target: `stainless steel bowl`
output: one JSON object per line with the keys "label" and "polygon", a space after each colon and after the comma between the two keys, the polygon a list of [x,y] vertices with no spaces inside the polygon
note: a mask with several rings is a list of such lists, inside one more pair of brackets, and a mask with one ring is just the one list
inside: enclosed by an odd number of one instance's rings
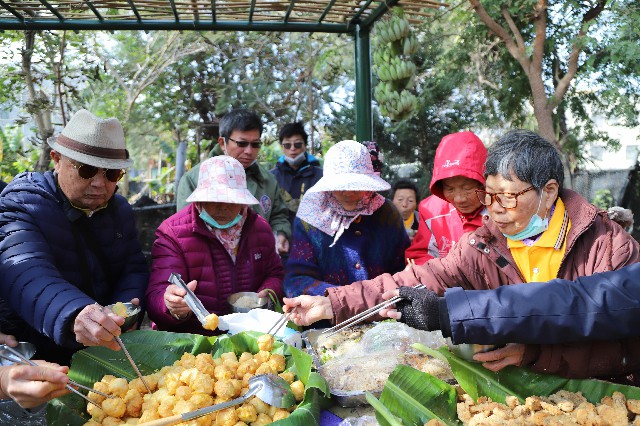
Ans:
{"label": "stainless steel bowl", "polygon": [[473,358],[474,355],[478,353],[487,352],[497,348],[497,345],[467,344],[453,344],[450,338],[446,338],[447,344],[450,351],[459,357],[468,361],[477,362]]}
{"label": "stainless steel bowl", "polygon": [[[140,306],[128,302],[127,303],[123,303],[126,308],[126,315],[124,316],[125,320],[124,324],[121,326],[121,330],[125,331],[130,329],[138,320],[139,315],[141,311]],[[106,307],[113,311],[114,304],[106,306]]]}
{"label": "stainless steel bowl", "polygon": [[[32,343],[26,342],[19,342],[17,346],[11,348],[20,353],[23,357],[27,359],[31,359],[34,355],[36,351],[36,347]],[[15,358],[15,356],[7,349],[8,345],[2,344],[0,347],[0,355],[3,355],[0,358],[0,366],[6,366],[15,364],[4,358],[5,357]]]}
{"label": "stainless steel bowl", "polygon": [[[253,292],[239,292],[231,295],[227,300],[231,308],[233,313],[246,313],[253,309],[258,308],[265,308],[268,306],[269,298],[260,298],[257,293]],[[248,303],[238,303],[241,302],[250,302]]]}

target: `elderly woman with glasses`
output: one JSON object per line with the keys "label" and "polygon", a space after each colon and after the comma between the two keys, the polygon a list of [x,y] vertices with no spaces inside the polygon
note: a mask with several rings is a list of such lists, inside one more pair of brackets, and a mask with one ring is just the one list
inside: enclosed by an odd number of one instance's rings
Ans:
{"label": "elderly woman with glasses", "polygon": [[[486,189],[477,191],[479,201],[487,207],[491,219],[475,231],[465,234],[445,258],[431,260],[420,266],[412,266],[393,276],[386,274],[369,281],[356,282],[351,285],[328,290],[328,297],[305,301],[306,305],[298,308],[293,317],[296,322],[303,324],[326,318],[338,323],[355,314],[384,300],[383,293],[399,288],[399,295],[407,299],[398,306],[402,320],[415,327],[427,329],[437,328],[438,316],[427,313],[419,317],[413,314],[428,305],[425,299],[429,292],[411,287],[420,283],[441,296],[447,288],[458,286],[467,289],[491,289],[505,285],[563,278],[570,280],[600,272],[618,269],[638,261],[638,243],[617,224],[575,192],[562,187],[564,176],[561,158],[554,145],[530,131],[514,131],[506,135],[490,147],[485,169]],[[535,371],[571,377],[601,377],[624,376],[640,370],[640,338],[619,340],[549,345],[509,344],[502,348],[474,356],[487,368],[496,371],[509,365],[526,366]],[[551,300],[531,300],[530,303],[555,303]]]}

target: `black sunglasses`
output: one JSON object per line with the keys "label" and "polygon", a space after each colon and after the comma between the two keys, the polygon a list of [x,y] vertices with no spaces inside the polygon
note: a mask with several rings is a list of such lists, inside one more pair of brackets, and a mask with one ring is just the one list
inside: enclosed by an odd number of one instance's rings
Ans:
{"label": "black sunglasses", "polygon": [[77,164],[69,160],[70,164],[77,170],[79,176],[84,179],[90,179],[94,177],[101,170],[106,179],[112,182],[119,182],[126,173],[126,169],[105,169],[81,163]]}
{"label": "black sunglasses", "polygon": [[293,144],[291,143],[283,143],[282,146],[283,148],[288,150],[292,148],[292,144],[295,149],[299,149],[303,147],[304,142],[294,142]]}
{"label": "black sunglasses", "polygon": [[262,141],[241,141],[235,140],[229,137],[227,139],[235,143],[238,147],[243,148],[245,148],[250,144],[252,148],[256,149],[260,149],[262,145]]}

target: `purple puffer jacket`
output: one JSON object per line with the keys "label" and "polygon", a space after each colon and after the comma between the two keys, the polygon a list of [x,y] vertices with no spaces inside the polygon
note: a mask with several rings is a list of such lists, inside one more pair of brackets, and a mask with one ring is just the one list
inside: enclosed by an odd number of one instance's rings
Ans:
{"label": "purple puffer jacket", "polygon": [[172,272],[180,274],[185,282],[198,281],[195,293],[209,312],[224,315],[230,313],[226,299],[233,293],[243,291],[259,291],[266,288],[273,289],[280,298],[282,294],[283,267],[275,248],[275,240],[270,225],[250,208],[243,228],[235,265],[227,252],[198,216],[194,203],[189,205],[163,222],[156,232],[156,240],[152,248],[152,268],[150,280],[146,293],[148,315],[160,330],[206,334],[215,334],[204,329],[193,315],[186,320],[180,321],[170,315],[164,301],[164,293],[169,284],[167,280]]}

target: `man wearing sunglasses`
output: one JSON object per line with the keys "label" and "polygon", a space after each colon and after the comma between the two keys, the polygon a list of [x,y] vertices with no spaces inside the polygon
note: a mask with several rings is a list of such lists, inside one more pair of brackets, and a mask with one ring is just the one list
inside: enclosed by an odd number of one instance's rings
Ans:
{"label": "man wearing sunglasses", "polygon": [[[280,188],[274,176],[265,168],[256,161],[262,144],[260,139],[263,130],[263,126],[260,118],[255,112],[244,109],[235,109],[225,115],[220,119],[218,144],[212,149],[210,157],[225,154],[237,159],[245,169],[248,190],[260,203],[250,207],[268,222],[276,235],[276,245],[280,255],[286,255],[289,250],[289,241],[291,234],[291,225],[288,219],[288,210],[280,194]],[[179,183],[176,196],[178,212],[188,204],[186,200],[196,188],[198,180],[200,163],[186,173],[181,179]]]}
{"label": "man wearing sunglasses", "polygon": [[293,224],[302,195],[317,182],[323,175],[319,161],[312,155],[307,152],[307,143],[308,137],[302,122],[287,123],[280,129],[279,140],[284,154],[279,159],[275,167],[271,171],[276,178],[282,190],[283,199],[289,210],[289,221]]}
{"label": "man wearing sunglasses", "polygon": [[85,346],[103,346],[116,350],[120,349],[113,337],[120,334],[124,319],[101,307],[120,301],[138,303],[143,300],[148,280],[148,268],[138,240],[132,209],[125,198],[116,194],[117,184],[132,163],[125,146],[124,131],[116,118],[102,119],[85,110],[80,110],[73,116],[57,138],[48,140],[55,170],[43,173],[28,172],[17,175],[8,185],[0,199],[0,324],[3,332],[15,335],[18,340],[34,343],[37,349],[36,358],[68,365],[73,352]]}

